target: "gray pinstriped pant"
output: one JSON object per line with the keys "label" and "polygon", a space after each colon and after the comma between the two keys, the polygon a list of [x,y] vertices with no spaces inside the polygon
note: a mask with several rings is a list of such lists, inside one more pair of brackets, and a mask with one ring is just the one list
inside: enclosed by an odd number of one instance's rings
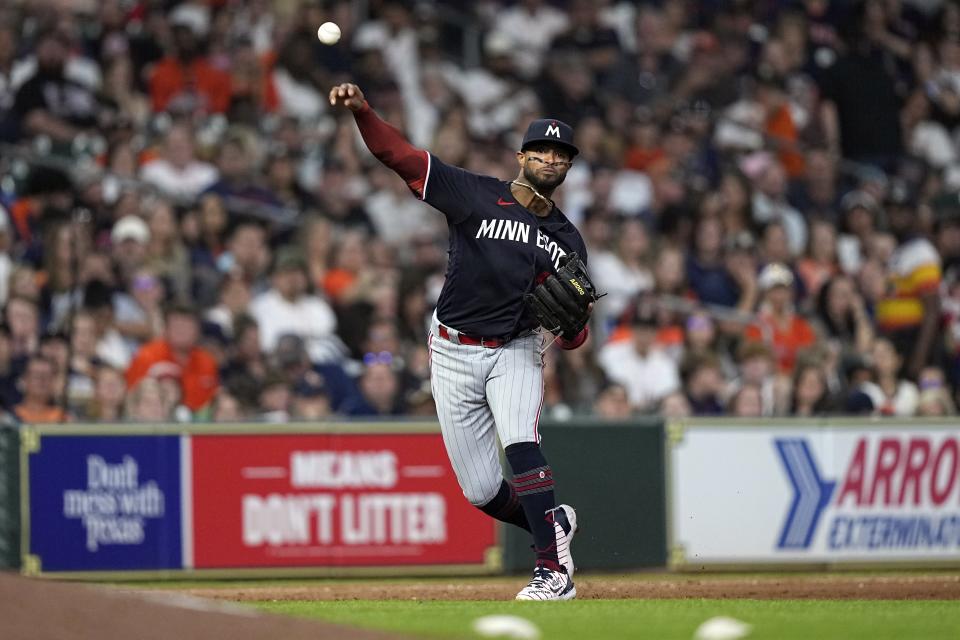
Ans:
{"label": "gray pinstriped pant", "polygon": [[430,334],[431,370],[431,386],[447,454],[465,496],[475,506],[483,506],[496,496],[503,478],[497,437],[504,447],[521,442],[539,442],[538,423],[543,397],[543,338],[539,332],[515,339],[502,347],[494,348],[458,344],[456,331],[450,331],[450,341],[439,336],[437,319],[434,315]]}

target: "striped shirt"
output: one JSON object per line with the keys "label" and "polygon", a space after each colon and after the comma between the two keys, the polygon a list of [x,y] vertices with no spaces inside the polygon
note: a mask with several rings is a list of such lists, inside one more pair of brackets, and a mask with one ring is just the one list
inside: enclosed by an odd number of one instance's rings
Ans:
{"label": "striped shirt", "polygon": [[894,253],[890,261],[888,273],[889,279],[887,296],[878,303],[876,311],[877,324],[882,331],[893,331],[917,327],[921,324],[923,317],[923,308],[922,297],[929,293],[938,291],[942,277],[940,257],[933,245],[925,238],[914,238],[901,245]]}

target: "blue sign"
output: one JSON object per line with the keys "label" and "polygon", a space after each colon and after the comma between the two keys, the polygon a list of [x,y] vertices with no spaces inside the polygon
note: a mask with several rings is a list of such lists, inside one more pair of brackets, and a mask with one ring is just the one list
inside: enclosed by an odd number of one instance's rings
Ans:
{"label": "blue sign", "polygon": [[797,439],[776,439],[775,444],[794,491],[794,498],[790,506],[777,546],[781,549],[805,549],[809,547],[823,511],[829,505],[836,483],[832,481],[825,481],[821,476],[814,457],[805,438]]}
{"label": "blue sign", "polygon": [[30,553],[39,557],[42,572],[182,569],[180,436],[98,435],[43,435],[39,438],[40,448],[29,456],[30,529]]}

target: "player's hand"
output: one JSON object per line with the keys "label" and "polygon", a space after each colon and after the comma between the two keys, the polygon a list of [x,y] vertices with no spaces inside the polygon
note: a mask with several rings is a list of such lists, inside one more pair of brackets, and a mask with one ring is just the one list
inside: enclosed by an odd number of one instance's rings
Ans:
{"label": "player's hand", "polygon": [[333,87],[330,92],[329,97],[330,104],[334,106],[341,104],[355,112],[360,110],[364,103],[364,97],[363,93],[357,85],[350,83],[343,83]]}

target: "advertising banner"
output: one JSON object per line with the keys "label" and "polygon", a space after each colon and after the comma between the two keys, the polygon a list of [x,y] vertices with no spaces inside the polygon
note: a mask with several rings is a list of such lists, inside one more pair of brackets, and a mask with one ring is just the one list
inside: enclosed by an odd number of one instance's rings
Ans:
{"label": "advertising banner", "polygon": [[496,522],[466,502],[449,465],[440,435],[436,433],[396,434],[192,435],[191,451],[193,474],[193,566],[199,569],[210,568],[464,564],[484,564],[487,550],[496,543]]}
{"label": "advertising banner", "polygon": [[180,452],[180,438],[176,436],[100,436],[43,434],[28,456],[29,555],[38,566],[31,569],[44,572],[71,571],[180,569],[182,564]]}
{"label": "advertising banner", "polygon": [[886,423],[869,427],[721,426],[690,425],[674,438],[669,456],[671,559],[673,564],[803,563],[915,561],[957,561],[960,544],[960,426]]}

